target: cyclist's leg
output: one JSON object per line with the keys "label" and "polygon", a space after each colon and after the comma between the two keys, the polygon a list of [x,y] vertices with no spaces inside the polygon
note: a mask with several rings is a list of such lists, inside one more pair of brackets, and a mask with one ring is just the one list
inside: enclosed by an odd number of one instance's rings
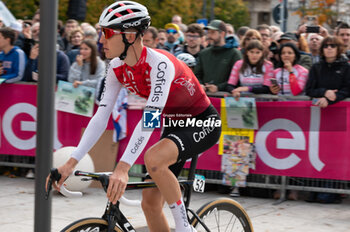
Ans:
{"label": "cyclist's leg", "polygon": [[174,203],[181,198],[181,192],[179,184],[177,178],[169,168],[170,165],[176,163],[178,156],[178,149],[176,144],[170,139],[164,138],[155,144],[149,149],[145,152],[144,160],[147,170],[149,174],[157,185],[162,195],[167,203],[170,204]]}
{"label": "cyclist's leg", "polygon": [[188,222],[185,207],[182,198],[180,187],[175,174],[169,169],[169,166],[177,162],[178,154],[178,147],[172,140],[167,138],[163,138],[157,143],[148,150],[145,154],[145,164],[148,172],[154,181],[157,185],[161,194],[165,200],[168,204],[170,208],[174,218],[176,226],[176,231],[191,231],[190,225]]}
{"label": "cyclist's leg", "polygon": [[[146,188],[148,189],[143,189],[142,194],[142,209],[145,215],[147,222],[149,230],[153,232],[157,231],[162,232],[166,231],[170,231],[170,229],[167,221],[163,211],[164,199],[161,194],[158,188]],[[145,181],[152,181],[149,179]]]}

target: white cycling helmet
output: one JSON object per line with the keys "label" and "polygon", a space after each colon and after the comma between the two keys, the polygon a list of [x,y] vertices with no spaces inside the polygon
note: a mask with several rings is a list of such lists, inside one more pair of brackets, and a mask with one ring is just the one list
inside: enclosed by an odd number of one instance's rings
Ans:
{"label": "white cycling helmet", "polygon": [[192,67],[196,66],[196,61],[195,56],[194,58],[191,54],[187,53],[182,53],[178,55],[177,58],[185,63],[187,66]]}
{"label": "white cycling helmet", "polygon": [[130,1],[117,1],[112,4],[106,8],[105,8],[100,17],[99,22],[100,26],[103,27],[113,29],[119,29],[123,31],[129,28],[133,28],[137,29],[141,33],[147,29],[150,24],[150,17],[148,11],[146,7],[136,2]]}

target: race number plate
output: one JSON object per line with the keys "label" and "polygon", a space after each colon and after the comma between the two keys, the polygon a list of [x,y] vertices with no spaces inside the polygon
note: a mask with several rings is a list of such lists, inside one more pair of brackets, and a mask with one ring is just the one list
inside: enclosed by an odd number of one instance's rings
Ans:
{"label": "race number plate", "polygon": [[195,178],[193,183],[193,187],[194,191],[198,192],[202,192],[203,194],[205,187],[205,177],[201,175],[195,174]]}

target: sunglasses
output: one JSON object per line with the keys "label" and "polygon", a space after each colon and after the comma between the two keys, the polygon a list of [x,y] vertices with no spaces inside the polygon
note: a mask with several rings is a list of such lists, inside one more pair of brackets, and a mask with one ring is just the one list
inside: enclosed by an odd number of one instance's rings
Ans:
{"label": "sunglasses", "polygon": [[338,46],[335,44],[325,44],[324,43],[323,48],[329,48],[327,47],[335,48]]}
{"label": "sunglasses", "polygon": [[186,38],[191,39],[197,39],[201,37],[198,35],[186,35],[185,34]]}
{"label": "sunglasses", "polygon": [[102,32],[104,35],[106,39],[108,39],[115,35],[128,34],[136,34],[136,32],[124,32],[111,29],[107,28],[101,28]]}
{"label": "sunglasses", "polygon": [[173,33],[171,34],[176,34],[177,32],[177,30],[173,29],[167,29],[166,31],[168,34]]}

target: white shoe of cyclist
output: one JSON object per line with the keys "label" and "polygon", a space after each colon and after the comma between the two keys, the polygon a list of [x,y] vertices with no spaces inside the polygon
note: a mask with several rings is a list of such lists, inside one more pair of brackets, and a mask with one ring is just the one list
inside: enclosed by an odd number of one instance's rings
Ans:
{"label": "white shoe of cyclist", "polygon": [[191,224],[191,231],[193,232],[197,232],[197,231]]}

